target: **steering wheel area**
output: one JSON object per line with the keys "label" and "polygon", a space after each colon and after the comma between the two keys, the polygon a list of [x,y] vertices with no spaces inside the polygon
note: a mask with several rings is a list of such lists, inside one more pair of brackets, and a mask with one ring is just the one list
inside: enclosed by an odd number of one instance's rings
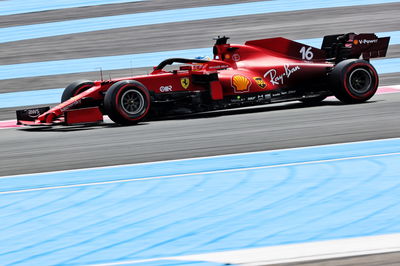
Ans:
{"label": "steering wheel area", "polygon": [[156,70],[162,70],[165,66],[174,64],[175,63],[189,64],[196,63],[208,63],[211,61],[199,59],[195,59],[177,58],[171,58],[163,61],[157,66],[153,69]]}

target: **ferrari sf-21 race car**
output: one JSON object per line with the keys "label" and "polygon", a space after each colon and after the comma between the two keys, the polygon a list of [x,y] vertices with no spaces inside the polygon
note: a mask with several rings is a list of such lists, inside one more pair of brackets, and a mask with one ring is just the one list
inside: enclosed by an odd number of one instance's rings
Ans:
{"label": "ferrari sf-21 race car", "polygon": [[[316,104],[332,94],[345,103],[359,103],[369,100],[375,93],[378,86],[378,73],[369,61],[371,58],[382,57],[386,55],[390,37],[378,38],[374,33],[355,34],[355,33],[324,36],[321,49],[280,37],[248,41],[244,45],[228,44],[228,37],[218,37],[213,48],[214,60],[176,58],[166,59],[153,69],[152,74],[99,81],[78,81],[67,86],[62,95],[60,104],[52,108],[44,107],[16,111],[18,124],[29,125],[69,125],[102,122],[104,115],[108,115],[114,122],[123,125],[132,125],[156,115],[173,114],[175,110],[187,110],[191,112],[198,112],[228,108],[296,100],[309,104]],[[180,64],[174,70],[172,65],[176,63]]]}

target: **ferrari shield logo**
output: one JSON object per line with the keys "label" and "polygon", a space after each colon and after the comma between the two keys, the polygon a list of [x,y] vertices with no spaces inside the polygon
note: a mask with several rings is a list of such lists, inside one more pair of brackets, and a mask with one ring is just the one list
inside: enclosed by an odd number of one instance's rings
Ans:
{"label": "ferrari shield logo", "polygon": [[253,78],[259,87],[263,89],[266,88],[266,84],[262,78],[260,77],[255,77]]}
{"label": "ferrari shield logo", "polygon": [[189,78],[185,77],[186,78],[181,78],[181,84],[184,89],[187,89],[189,86],[190,82]]}

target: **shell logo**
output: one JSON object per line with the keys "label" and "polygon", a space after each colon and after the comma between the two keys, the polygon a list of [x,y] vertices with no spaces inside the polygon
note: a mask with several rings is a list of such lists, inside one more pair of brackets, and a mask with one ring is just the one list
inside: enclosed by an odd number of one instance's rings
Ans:
{"label": "shell logo", "polygon": [[250,87],[251,83],[250,79],[242,75],[234,75],[232,78],[232,86],[237,93],[248,92]]}

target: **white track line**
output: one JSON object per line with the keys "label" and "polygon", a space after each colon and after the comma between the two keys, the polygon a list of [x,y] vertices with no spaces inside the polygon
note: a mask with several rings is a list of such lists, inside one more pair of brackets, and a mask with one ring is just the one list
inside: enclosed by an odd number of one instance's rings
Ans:
{"label": "white track line", "polygon": [[388,88],[391,89],[395,89],[400,90],[400,85],[391,85],[387,86],[384,86],[378,88],[379,91],[379,88],[382,89]]}
{"label": "white track line", "polygon": [[117,262],[100,264],[92,264],[92,266],[111,266],[143,263],[164,260],[193,261],[200,261],[213,262],[225,264],[255,265],[267,265],[283,263],[300,262],[320,260],[377,254],[396,252],[400,251],[400,234],[387,234],[389,235],[370,236],[344,239],[313,242],[275,246],[247,249],[235,250],[231,251],[179,256],[175,257],[167,257],[138,260],[134,260]]}
{"label": "white track line", "polygon": [[181,177],[185,177],[199,175],[204,175],[235,172],[256,170],[272,168],[284,167],[304,165],[323,163],[350,160],[381,157],[400,155],[400,151],[395,153],[391,153],[370,155],[349,157],[331,159],[310,161],[291,163],[271,165],[262,166],[254,167],[240,168],[221,170],[208,171],[191,173],[180,174],[160,176],[149,177],[143,178],[135,178],[127,179],[96,182],[78,184],[43,187],[27,189],[16,190],[8,191],[4,191],[0,192],[0,195],[9,194],[13,194],[27,192],[49,190],[81,187],[112,184],[132,182],[135,181],[139,181],[152,180],[174,178]]}
{"label": "white track line", "polygon": [[19,178],[17,177],[35,176],[45,174],[70,173],[88,170],[101,169],[111,169],[115,168],[124,167],[144,165],[152,165],[162,163],[182,162],[194,160],[208,159],[229,157],[236,156],[251,155],[263,153],[273,153],[286,151],[307,149],[311,148],[322,147],[331,147],[345,145],[368,143],[372,143],[385,141],[392,140],[400,140],[400,136],[396,138],[377,139],[371,140],[357,141],[341,143],[326,144],[320,145],[315,145],[300,147],[280,149],[274,149],[266,151],[245,152],[241,153],[226,154],[222,155],[206,156],[195,157],[182,159],[169,160],[165,160],[149,162],[128,164],[115,165],[109,166],[96,167],[92,167],[76,169],[64,170],[54,171],[23,174],[4,176],[0,176],[0,179]]}

